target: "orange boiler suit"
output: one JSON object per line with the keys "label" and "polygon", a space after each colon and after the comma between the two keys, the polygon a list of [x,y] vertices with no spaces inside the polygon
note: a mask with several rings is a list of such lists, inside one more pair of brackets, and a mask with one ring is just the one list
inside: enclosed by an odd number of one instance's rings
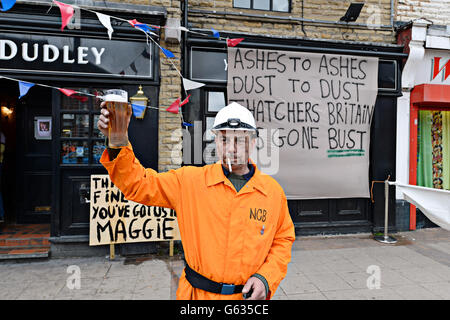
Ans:
{"label": "orange boiler suit", "polygon": [[[283,189],[272,177],[262,173],[255,167],[255,173],[238,193],[224,174],[220,162],[202,167],[186,166],[158,174],[154,169],[145,169],[135,157],[131,145],[121,149],[117,157],[112,162],[106,149],[100,161],[107,170],[113,183],[122,191],[126,199],[146,205],[165,207],[175,209],[186,261],[191,268],[202,275],[216,282],[243,286],[254,273],[264,276],[269,286],[268,300],[272,297],[281,281],[285,277],[291,257],[292,244],[295,239],[294,226],[288,210],[287,201]],[[232,300],[243,299],[241,292],[230,295],[216,294],[192,287],[188,281],[183,270],[177,291],[177,299],[187,300],[226,299]]]}

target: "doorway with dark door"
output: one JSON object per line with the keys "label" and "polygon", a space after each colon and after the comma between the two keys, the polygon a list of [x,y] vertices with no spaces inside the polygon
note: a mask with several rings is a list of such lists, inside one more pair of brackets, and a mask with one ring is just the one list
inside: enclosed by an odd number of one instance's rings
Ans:
{"label": "doorway with dark door", "polygon": [[3,171],[4,175],[2,179],[2,192],[4,200],[6,221],[10,224],[49,224],[52,211],[52,178],[53,174],[52,163],[52,94],[51,89],[37,86],[31,88],[26,96],[19,100],[19,92],[17,82],[0,79],[0,94],[2,105],[6,105],[8,110],[2,113],[1,125],[6,134],[6,148]]}

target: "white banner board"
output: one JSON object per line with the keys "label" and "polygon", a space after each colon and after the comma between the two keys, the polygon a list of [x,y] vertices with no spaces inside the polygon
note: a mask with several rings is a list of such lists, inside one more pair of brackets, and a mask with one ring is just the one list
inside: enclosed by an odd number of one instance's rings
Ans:
{"label": "white banner board", "polygon": [[251,156],[262,171],[273,176],[281,185],[289,199],[303,199],[369,197],[369,163],[370,129],[378,88],[378,58],[355,56],[238,48],[228,48],[228,102],[236,101],[253,112],[257,125],[261,129],[256,152]]}
{"label": "white banner board", "polygon": [[450,191],[446,190],[437,189],[398,183],[399,182],[392,182],[391,184],[395,184],[398,190],[403,193],[405,199],[412,204],[416,206],[433,222],[444,229],[450,231]]}

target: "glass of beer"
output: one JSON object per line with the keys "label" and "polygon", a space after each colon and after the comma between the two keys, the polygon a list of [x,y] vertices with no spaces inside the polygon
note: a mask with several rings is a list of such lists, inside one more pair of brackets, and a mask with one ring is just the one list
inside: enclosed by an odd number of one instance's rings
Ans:
{"label": "glass of beer", "polygon": [[108,143],[108,147],[113,148],[122,147],[128,145],[128,135],[127,133],[129,120],[132,112],[131,107],[128,103],[128,95],[126,91],[119,89],[112,89],[104,91],[104,98],[109,115]]}

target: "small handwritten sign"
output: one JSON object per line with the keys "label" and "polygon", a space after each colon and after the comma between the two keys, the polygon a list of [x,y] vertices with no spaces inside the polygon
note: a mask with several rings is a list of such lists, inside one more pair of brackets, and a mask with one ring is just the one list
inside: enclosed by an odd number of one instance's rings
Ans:
{"label": "small handwritten sign", "polygon": [[173,209],[143,205],[126,199],[123,194],[111,181],[108,175],[91,175],[90,210],[90,246],[123,243],[157,241],[180,240],[176,215]]}

